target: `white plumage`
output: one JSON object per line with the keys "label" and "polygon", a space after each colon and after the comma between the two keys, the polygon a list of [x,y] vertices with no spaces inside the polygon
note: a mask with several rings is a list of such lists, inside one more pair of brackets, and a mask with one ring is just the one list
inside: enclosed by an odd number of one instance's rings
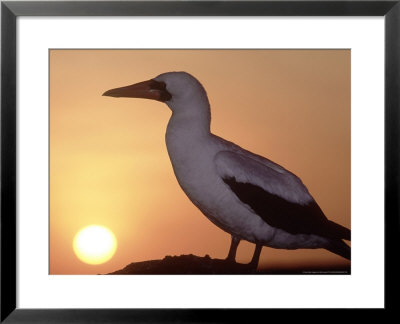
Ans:
{"label": "white plumage", "polygon": [[235,257],[237,246],[242,239],[255,243],[256,248],[251,264],[256,268],[262,246],[287,249],[308,248],[325,248],[346,258],[350,259],[350,248],[341,239],[350,239],[350,231],[342,226],[329,221],[318,206],[300,179],[292,173],[272,161],[248,151],[211,133],[210,128],[211,119],[209,102],[203,86],[190,74],[183,72],[171,72],[162,74],[151,80],[125,87],[109,90],[103,95],[115,97],[134,97],[154,99],[166,103],[172,112],[166,133],[166,144],[175,175],[180,185],[191,201],[216,225],[233,236],[228,258],[231,262]]}

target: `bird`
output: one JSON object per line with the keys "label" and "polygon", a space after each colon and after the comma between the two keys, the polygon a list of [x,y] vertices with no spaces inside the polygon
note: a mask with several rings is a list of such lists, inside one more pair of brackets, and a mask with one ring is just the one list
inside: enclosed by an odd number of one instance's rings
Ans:
{"label": "bird", "polygon": [[163,73],[151,79],[130,85],[111,89],[103,93],[103,96],[119,98],[139,98],[155,100],[167,105],[172,113],[166,129],[165,142],[174,173],[180,186],[191,201],[209,220],[221,229],[231,235],[231,242],[226,261],[235,263],[237,249],[240,241],[244,240],[256,244],[249,266],[257,270],[261,251],[264,246],[279,249],[313,249],[322,248],[349,260],[351,256],[351,248],[344,240],[351,241],[351,230],[328,219],[299,177],[280,165],[262,156],[249,151],[212,133],[210,104],[205,88],[194,76],[184,71]]}

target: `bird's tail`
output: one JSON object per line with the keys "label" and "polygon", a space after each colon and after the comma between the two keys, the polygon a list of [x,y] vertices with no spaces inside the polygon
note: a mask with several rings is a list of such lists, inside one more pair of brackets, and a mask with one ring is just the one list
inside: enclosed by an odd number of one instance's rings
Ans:
{"label": "bird's tail", "polygon": [[331,231],[336,234],[333,237],[339,238],[351,241],[351,231],[347,228],[343,226],[332,221],[329,221],[329,226]]}
{"label": "bird's tail", "polygon": [[347,245],[344,241],[340,240],[332,240],[328,246],[325,248],[328,250],[349,260],[351,259],[351,247]]}

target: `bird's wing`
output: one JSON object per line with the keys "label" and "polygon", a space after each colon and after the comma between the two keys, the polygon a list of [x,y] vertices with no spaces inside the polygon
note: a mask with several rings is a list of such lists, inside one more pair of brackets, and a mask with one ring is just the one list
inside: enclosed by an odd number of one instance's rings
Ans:
{"label": "bird's wing", "polygon": [[241,153],[230,151],[220,151],[216,156],[214,160],[215,161],[218,173],[223,179],[234,178],[238,183],[251,184],[257,186],[269,193],[280,197],[290,202],[304,205],[309,203],[314,200],[300,179],[292,173],[269,160],[265,159],[265,161],[261,160],[262,157],[250,154],[246,150]]}
{"label": "bird's wing", "polygon": [[266,163],[262,163],[261,157],[257,156],[258,160],[246,151],[242,154],[237,152],[227,151],[220,151],[215,157],[214,161],[219,175],[223,180],[243,203],[247,204],[252,210],[271,226],[281,229],[293,234],[315,234],[335,238],[343,238],[346,234],[341,226],[329,221],[312,197],[303,183],[297,176],[281,167],[278,170],[275,163],[272,168]]}

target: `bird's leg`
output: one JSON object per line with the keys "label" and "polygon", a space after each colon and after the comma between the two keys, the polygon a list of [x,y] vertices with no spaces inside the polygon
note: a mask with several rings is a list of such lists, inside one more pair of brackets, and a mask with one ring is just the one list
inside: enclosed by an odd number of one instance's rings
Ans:
{"label": "bird's leg", "polygon": [[232,235],[231,244],[230,249],[228,255],[226,259],[228,261],[235,262],[235,258],[238,245],[239,245],[240,239]]}
{"label": "bird's leg", "polygon": [[257,243],[256,244],[255,250],[251,261],[249,264],[249,266],[255,269],[257,269],[258,264],[261,251],[263,246],[261,244]]}

